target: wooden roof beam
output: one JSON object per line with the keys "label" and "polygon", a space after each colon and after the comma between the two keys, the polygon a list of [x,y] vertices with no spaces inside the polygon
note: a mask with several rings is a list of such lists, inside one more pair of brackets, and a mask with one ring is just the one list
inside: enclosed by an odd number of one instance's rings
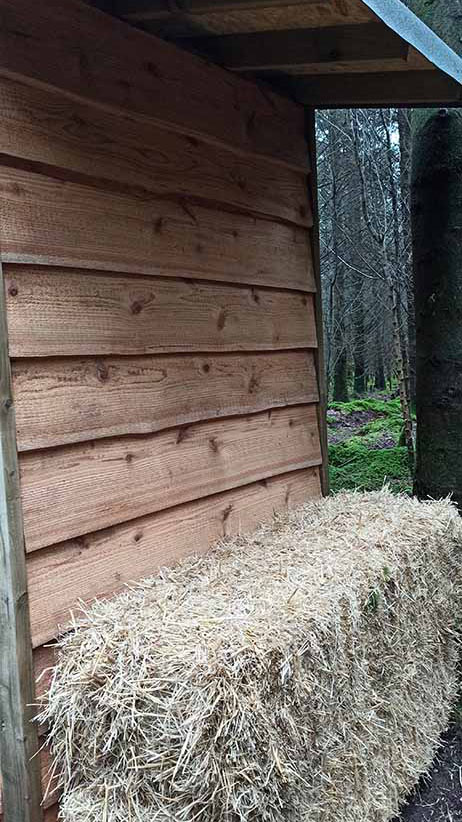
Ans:
{"label": "wooden roof beam", "polygon": [[112,13],[130,20],[161,20],[169,17],[174,14],[197,14],[211,12],[243,11],[285,6],[315,5],[329,5],[332,0],[112,0]]}
{"label": "wooden roof beam", "polygon": [[327,75],[322,76],[282,78],[278,81],[279,89],[304,105],[322,108],[377,107],[462,106],[462,85],[437,69],[426,71],[421,70],[387,73]]}
{"label": "wooden roof beam", "polygon": [[361,70],[361,63],[373,62],[377,64],[393,61],[402,61],[404,70],[409,50],[408,44],[384,23],[371,23],[282,31],[261,32],[248,34],[183,38],[182,45],[234,71],[258,71],[277,70],[304,71],[308,73],[321,73],[335,70],[336,66],[347,73],[349,63],[356,65],[353,70]]}

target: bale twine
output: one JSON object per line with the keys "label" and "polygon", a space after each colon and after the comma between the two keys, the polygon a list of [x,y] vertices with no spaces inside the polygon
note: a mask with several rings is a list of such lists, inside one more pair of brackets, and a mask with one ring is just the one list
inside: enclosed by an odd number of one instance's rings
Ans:
{"label": "bale twine", "polygon": [[49,738],[64,793],[60,816],[67,822],[309,822],[385,822],[393,817],[406,795],[431,762],[457,692],[458,625],[462,526],[455,509],[448,501],[424,503],[384,491],[369,494],[348,493],[305,505],[248,535],[225,541],[205,556],[190,559],[108,601],[95,602],[62,639],[49,693],[39,718],[49,724]]}

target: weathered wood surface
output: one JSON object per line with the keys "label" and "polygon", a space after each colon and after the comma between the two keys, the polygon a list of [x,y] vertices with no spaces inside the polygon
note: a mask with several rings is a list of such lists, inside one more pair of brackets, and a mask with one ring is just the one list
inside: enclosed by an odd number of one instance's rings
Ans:
{"label": "weathered wood surface", "polygon": [[316,159],[316,125],[314,108],[306,111],[306,134],[310,155],[314,168],[313,174],[309,181],[307,193],[311,201],[311,207],[316,217],[316,222],[312,232],[313,269],[316,283],[319,290],[315,296],[315,324],[319,343],[314,355],[319,395],[319,400],[317,406],[318,423],[322,460],[320,475],[322,491],[326,497],[329,493],[329,468],[327,418],[328,393],[324,352],[323,314],[321,283],[319,223]]}
{"label": "weathered wood surface", "polygon": [[[43,796],[42,803],[42,808],[45,809],[56,804],[57,798],[59,794],[56,790],[56,778],[52,768],[52,761],[49,749],[45,747],[38,754],[41,788]],[[3,808],[2,785],[0,779],[0,822],[7,822],[6,816],[3,815]],[[44,812],[42,822],[47,822],[47,816]],[[44,739],[40,739],[41,745]]]}
{"label": "weathered wood surface", "polygon": [[150,31],[158,31],[164,35],[181,37],[202,32],[218,35],[245,32],[280,30],[308,27],[320,27],[353,23],[359,23],[374,19],[374,15],[362,0],[304,0],[300,2],[273,0],[235,0],[226,3],[221,0],[187,0],[186,6],[182,0],[181,12],[175,10],[168,0],[117,0],[117,13],[130,20],[137,21]]}
{"label": "weathered wood surface", "polygon": [[361,66],[366,73],[369,61],[379,64],[378,70],[387,70],[387,61],[399,59],[403,71],[406,67],[406,62],[409,46],[399,35],[381,22],[370,22],[362,25],[348,25],[318,28],[297,28],[281,31],[271,31],[229,35],[188,38],[182,41],[183,45],[235,71],[289,70],[294,73],[300,70],[310,72],[335,70],[337,64],[347,72],[350,64]]}
{"label": "weathered wood surface", "polygon": [[316,335],[312,295],[298,292],[236,287],[225,284],[154,278],[111,276],[92,272],[19,266],[5,266],[10,357],[45,357],[71,355],[150,354],[180,352],[275,350],[316,346]]}
{"label": "weathered wood surface", "polygon": [[[71,610],[77,607],[77,599],[91,600],[96,596],[110,596],[134,580],[154,573],[162,565],[175,563],[190,553],[203,553],[221,537],[252,530],[261,522],[273,514],[320,496],[319,469],[315,467],[287,474],[190,503],[105,530],[30,555],[28,569],[33,611],[34,635],[34,665],[37,695],[42,696],[48,687],[54,659],[54,647],[38,643],[52,641],[61,626],[66,624]],[[46,750],[41,755],[42,784],[46,790],[49,780],[49,757]],[[43,802],[45,810],[54,804],[56,795],[50,792]],[[49,816],[45,811],[44,822],[48,822]]]}
{"label": "weathered wood surface", "polygon": [[[44,810],[48,808],[52,808],[56,803],[62,790],[57,789],[57,774],[52,757],[48,747],[43,747],[39,755],[40,759],[41,782],[43,798],[42,802]],[[44,812],[44,822],[47,820],[47,814]]]}
{"label": "weathered wood surface", "polygon": [[39,763],[31,759],[38,749],[37,730],[31,721],[33,714],[34,686],[23,526],[20,496],[14,415],[8,349],[3,277],[0,268],[0,691],[1,771],[5,822],[41,822]]}
{"label": "weathered wood surface", "polygon": [[256,214],[266,215],[307,226],[312,223],[305,195],[305,174],[255,156],[243,156],[203,141],[160,128],[150,123],[119,116],[70,99],[64,95],[14,82],[3,77],[0,81],[0,155],[3,163],[11,163],[13,158],[20,158],[50,176],[71,178],[77,181],[84,175],[93,185],[105,188],[114,187],[141,195],[146,190],[164,197],[184,197],[206,202],[219,208],[230,207]]}
{"label": "weathered wood surface", "polygon": [[306,155],[303,128],[303,111],[292,102],[234,76],[168,43],[153,38],[76,0],[54,0],[31,4],[29,0],[0,0],[0,74],[46,87],[58,88],[70,96],[111,110],[122,111],[183,132],[234,147],[240,151],[269,156],[306,169]]}
{"label": "weathered wood surface", "polygon": [[[189,554],[201,554],[222,537],[250,531],[273,514],[320,496],[319,468],[309,468],[233,490],[127,523],[34,553],[27,559],[34,627],[34,663],[37,696],[44,695],[49,684],[54,658],[54,647],[42,643],[49,643],[69,620],[72,609],[78,610],[77,599],[89,601],[96,597],[110,596],[135,580],[154,574],[161,566],[174,564]],[[48,783],[49,756],[45,750],[41,759],[42,783],[46,789]],[[44,802],[45,809],[54,803],[54,796],[51,792]]]}
{"label": "weathered wood surface", "polygon": [[[160,566],[175,564],[186,555],[204,552],[223,536],[251,531],[275,511],[280,511],[320,495],[318,468],[313,468],[274,478],[196,501],[75,540],[33,553],[28,558],[28,573],[33,631],[33,643],[36,648],[56,636],[59,626],[66,625],[70,618],[70,609],[78,609],[78,598],[89,602],[92,598],[110,595],[132,581],[154,574]],[[37,677],[52,663],[51,655],[38,648],[35,659]]]}
{"label": "weathered wood surface", "polygon": [[[51,681],[52,669],[55,659],[55,646],[51,643],[34,648],[33,653],[33,668],[35,680],[35,691],[37,700],[41,699],[46,693],[49,687]],[[40,733],[42,735],[43,729],[43,725],[39,725]]]}
{"label": "weathered wood surface", "polygon": [[91,186],[73,183],[18,169],[0,166],[0,218],[2,222],[2,261],[73,266],[151,275],[178,276],[311,290],[309,232],[301,227],[195,205],[160,199],[146,190],[136,195],[95,189]]}
{"label": "weathered wood surface", "polygon": [[15,401],[18,446],[20,450],[35,449],[118,435],[151,433],[165,428],[217,417],[249,413],[280,406],[316,402],[318,398],[313,352],[305,350],[267,354],[249,354],[73,359],[17,360],[13,365],[13,386]]}
{"label": "weathered wood surface", "polygon": [[[357,0],[345,0],[341,3],[334,3],[330,0],[181,0],[181,13],[174,8],[169,0],[116,0],[115,9],[120,16],[132,20],[164,19],[173,16],[199,15],[199,19],[207,19],[210,14],[222,15],[225,21],[233,14],[237,15],[249,12],[255,16],[255,22],[271,30],[272,15],[297,15],[305,20],[306,15],[312,24],[329,25],[332,17],[339,23],[343,23],[347,20],[360,21],[374,16],[370,10]],[[95,6],[106,0],[88,0]],[[329,18],[329,23],[322,22],[324,17]]]}
{"label": "weathered wood surface", "polygon": [[419,68],[415,70],[369,73],[366,79],[358,73],[339,75],[331,74],[320,76],[287,78],[283,82],[285,90],[295,97],[301,104],[313,107],[332,108],[336,107],[340,108],[378,106],[388,107],[399,105],[409,107],[423,105],[462,104],[462,93],[460,83],[438,70],[423,71]]}
{"label": "weathered wood surface", "polygon": [[185,502],[282,473],[319,464],[321,459],[315,404],[282,409],[166,430],[157,434],[108,439],[21,454],[20,469],[26,550],[32,551],[48,545]]}

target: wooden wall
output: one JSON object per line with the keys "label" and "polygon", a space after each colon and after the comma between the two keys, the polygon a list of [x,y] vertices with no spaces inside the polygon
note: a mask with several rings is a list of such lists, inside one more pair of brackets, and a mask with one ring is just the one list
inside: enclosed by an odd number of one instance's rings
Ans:
{"label": "wooden wall", "polygon": [[[317,414],[316,335],[307,152],[302,111],[290,103],[71,0],[49,0],[33,8],[26,0],[0,0],[7,50],[0,58],[0,182],[1,246],[27,564],[27,580],[35,670],[39,676],[52,659],[49,644],[78,601],[112,593],[188,553],[203,551],[220,536],[250,529],[273,512],[320,494],[319,471],[321,456]],[[78,32],[79,67],[68,54]],[[46,27],[54,20],[52,41]],[[32,44],[24,35],[33,30]]]}

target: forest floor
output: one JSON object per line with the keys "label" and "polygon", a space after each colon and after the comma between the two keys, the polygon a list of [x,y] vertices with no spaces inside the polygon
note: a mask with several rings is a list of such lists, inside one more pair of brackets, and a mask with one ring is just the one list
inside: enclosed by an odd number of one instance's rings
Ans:
{"label": "forest floor", "polygon": [[396,822],[462,822],[462,724],[459,719],[455,719],[448,731],[444,734],[441,740],[441,747],[429,773],[421,779],[414,793],[410,798],[400,817]]}
{"label": "forest floor", "polygon": [[327,416],[329,440],[330,481],[332,491],[351,489],[374,490],[387,483],[393,491],[411,491],[412,482],[408,466],[407,450],[400,442],[403,425],[399,399],[382,394],[345,403],[330,403]]}
{"label": "forest floor", "polygon": [[[406,448],[400,444],[403,425],[399,400],[384,394],[344,403],[331,403],[328,410],[328,423],[331,490],[352,489],[374,490],[382,487],[385,482],[396,492],[412,492],[412,479],[409,471]],[[462,714],[459,708],[448,731],[443,735],[439,752],[428,775],[422,778],[396,822],[462,822]]]}

